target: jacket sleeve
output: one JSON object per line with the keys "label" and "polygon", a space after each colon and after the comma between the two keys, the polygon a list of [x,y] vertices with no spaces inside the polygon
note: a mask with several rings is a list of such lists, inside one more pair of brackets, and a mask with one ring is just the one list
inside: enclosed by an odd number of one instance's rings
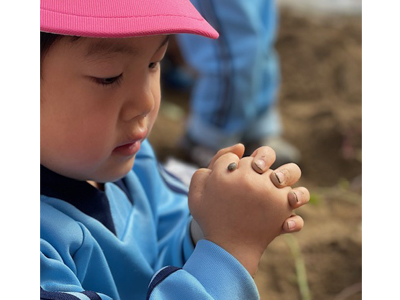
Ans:
{"label": "jacket sleeve", "polygon": [[139,179],[144,189],[153,211],[154,221],[157,229],[158,249],[159,256],[156,270],[166,265],[172,265],[182,267],[193,251],[194,247],[190,233],[190,223],[192,219],[188,207],[187,197],[188,187],[175,177],[164,169],[162,165],[157,162],[154,152],[147,141],[143,143],[142,148],[136,157],[133,170]]}
{"label": "jacket sleeve", "polygon": [[[45,203],[41,203],[41,228],[40,251],[40,299],[53,300],[74,300],[79,299],[102,300],[109,300],[114,299],[116,294],[112,288],[113,281],[109,273],[106,272],[107,268],[105,260],[101,259],[102,255],[100,248],[96,246],[87,229],[77,222],[71,221],[68,216],[61,213],[56,209]],[[89,273],[96,274],[102,274],[102,283],[92,285],[92,290],[87,290],[83,287],[87,278]],[[100,289],[105,293],[97,293]],[[51,216],[49,219],[44,216]]]}
{"label": "jacket sleeve", "polygon": [[[151,300],[215,300],[243,300],[255,300],[259,299],[258,291],[254,282],[247,270],[232,256],[214,243],[204,240],[199,240],[193,253],[182,268],[171,266],[167,266],[158,271],[153,277],[149,285],[146,299]],[[73,269],[78,260],[89,260],[97,254],[89,247],[80,245],[71,260],[66,256],[59,253],[54,246],[42,239],[41,244],[41,282],[40,299],[47,300],[75,300],[79,299],[102,300],[121,299],[113,296],[112,290],[108,293],[102,289],[103,293],[96,292],[96,290],[85,290],[82,286],[82,274]],[[101,266],[98,266],[101,273]],[[71,247],[75,246],[71,243]]]}
{"label": "jacket sleeve", "polygon": [[[40,269],[41,299],[51,300],[74,300],[78,299],[93,300],[130,299],[131,297],[120,297],[113,275],[102,250],[85,226],[71,219],[57,209],[45,203],[41,203],[41,238]],[[197,244],[195,249],[183,266],[165,266],[156,270],[152,278],[139,288],[144,290],[143,296],[147,295],[147,299],[156,300],[201,300],[205,299],[226,300],[254,300],[259,299],[257,288],[249,273],[236,259],[218,245],[206,240],[200,240]],[[132,294],[138,294],[133,285],[138,283],[132,282],[129,284]],[[90,285],[90,289],[84,287]],[[120,274],[126,276],[125,272]]]}
{"label": "jacket sleeve", "polygon": [[182,268],[170,267],[166,267],[160,270],[153,278],[149,286],[147,299],[152,300],[186,299],[197,300],[204,300],[208,299],[223,300],[243,299],[252,300],[259,299],[258,291],[253,279],[247,271],[234,257],[217,245],[207,240],[200,240],[197,244],[193,254]]}

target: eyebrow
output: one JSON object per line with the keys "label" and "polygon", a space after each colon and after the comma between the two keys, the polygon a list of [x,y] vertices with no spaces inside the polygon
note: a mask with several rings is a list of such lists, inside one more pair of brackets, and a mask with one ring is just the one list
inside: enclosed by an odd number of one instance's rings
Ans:
{"label": "eyebrow", "polygon": [[[118,53],[126,54],[136,56],[140,52],[138,48],[134,47],[124,44],[120,44],[112,42],[108,40],[100,40],[95,43],[91,44],[85,54],[85,57],[102,56],[107,56],[112,55]],[[168,43],[169,39],[169,35],[166,35],[162,42],[155,52],[159,51],[162,47]]]}

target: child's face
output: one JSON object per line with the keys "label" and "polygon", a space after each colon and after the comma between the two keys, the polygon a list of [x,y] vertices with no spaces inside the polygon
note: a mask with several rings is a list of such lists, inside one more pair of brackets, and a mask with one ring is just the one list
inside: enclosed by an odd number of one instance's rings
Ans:
{"label": "child's face", "polygon": [[116,39],[82,38],[75,40],[65,37],[54,43],[43,60],[41,70],[41,164],[57,173],[80,180],[90,180],[99,182],[114,181],[126,175],[132,167],[141,143],[147,136],[154,124],[160,105],[160,62],[164,55],[167,47],[167,36],[158,35],[136,38]]}

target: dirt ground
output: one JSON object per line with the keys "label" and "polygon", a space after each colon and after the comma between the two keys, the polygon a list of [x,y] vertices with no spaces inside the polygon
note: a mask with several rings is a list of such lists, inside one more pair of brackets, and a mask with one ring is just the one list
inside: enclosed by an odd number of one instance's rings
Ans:
{"label": "dirt ground", "polygon": [[[311,18],[288,10],[281,10],[280,29],[276,47],[280,55],[282,74],[282,82],[279,103],[286,137],[301,150],[302,156],[301,166],[303,173],[300,185],[307,186],[312,194],[312,203],[297,211],[305,221],[305,227],[301,232],[293,235],[277,237],[264,254],[255,280],[260,292],[261,299],[270,300],[332,300],[361,300],[362,262],[362,246],[361,173],[362,169],[361,150],[362,133],[361,98],[361,16],[315,17]],[[159,118],[150,139],[161,161],[169,156],[178,156],[177,143],[183,131],[189,94],[181,91],[165,90],[163,103]]]}

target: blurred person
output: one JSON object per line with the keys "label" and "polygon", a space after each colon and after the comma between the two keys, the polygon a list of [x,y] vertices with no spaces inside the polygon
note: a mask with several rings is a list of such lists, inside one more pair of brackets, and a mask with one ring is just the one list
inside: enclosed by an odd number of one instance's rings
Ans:
{"label": "blurred person", "polygon": [[300,152],[291,144],[282,137],[282,126],[277,104],[280,76],[278,57],[274,47],[278,21],[278,9],[275,1],[269,0],[241,1],[237,0],[190,0],[213,27],[219,32],[220,36],[216,41],[208,40],[204,37],[184,34],[176,37],[184,60],[197,74],[195,81],[177,67],[170,67],[166,82],[178,88],[187,88],[193,81],[190,110],[185,133],[180,145],[190,160],[201,166],[207,166],[217,149],[240,142],[245,144],[247,156],[262,145],[268,145],[276,151],[277,158],[274,167],[290,162],[300,162]]}

